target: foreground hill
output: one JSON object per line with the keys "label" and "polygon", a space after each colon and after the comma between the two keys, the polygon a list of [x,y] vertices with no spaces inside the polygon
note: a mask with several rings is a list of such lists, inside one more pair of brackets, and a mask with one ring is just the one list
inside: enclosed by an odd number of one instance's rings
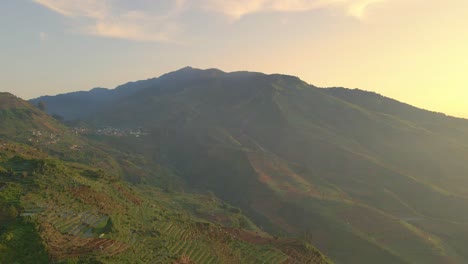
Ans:
{"label": "foreground hill", "polygon": [[[120,176],[137,175],[165,179],[171,176],[162,169],[142,173],[131,161],[124,161],[125,154],[77,135],[31,105],[9,94],[0,94],[0,115],[2,124],[0,146],[0,263],[257,263],[264,260],[270,263],[331,263],[324,256],[309,244],[297,240],[273,237],[262,231],[236,208],[210,194],[169,191],[153,186],[131,185],[122,181]],[[29,140],[31,130],[41,134],[56,133],[61,140],[52,144],[41,136],[34,140]]]}
{"label": "foreground hill", "polygon": [[102,142],[171,168],[189,186],[211,191],[224,200],[242,208],[257,224],[272,232],[304,237],[338,263],[464,263],[468,261],[468,254],[464,247],[468,241],[468,121],[426,111],[368,92],[338,88],[328,89],[317,88],[291,76],[243,72],[227,73],[215,69],[203,70],[185,68],[156,79],[138,82],[141,87],[116,100],[110,105],[102,104],[94,114],[86,119],[88,124],[98,127],[108,126],[124,129],[142,127],[149,134],[141,138],[120,138],[96,137]]}

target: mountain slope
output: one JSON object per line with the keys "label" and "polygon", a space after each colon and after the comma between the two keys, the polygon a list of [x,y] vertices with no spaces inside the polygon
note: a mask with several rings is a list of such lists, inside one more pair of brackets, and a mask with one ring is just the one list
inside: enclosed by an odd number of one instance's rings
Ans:
{"label": "mountain slope", "polygon": [[46,106],[46,111],[51,115],[56,115],[67,120],[71,120],[90,117],[89,116],[104,107],[111,105],[118,100],[139,90],[143,89],[152,84],[158,80],[150,79],[149,80],[136,82],[130,82],[115,88],[116,89],[111,90],[104,88],[95,88],[89,91],[83,91],[57,95],[55,96],[42,96],[29,101],[35,105],[42,101]]}
{"label": "mountain slope", "polygon": [[221,198],[240,207],[260,225],[269,231],[304,237],[339,263],[465,263],[468,257],[463,248],[468,236],[468,179],[466,175],[468,168],[468,121],[421,110],[378,95],[344,89],[322,89],[306,84],[296,77],[245,72],[227,73],[215,69],[203,70],[186,68],[146,82],[147,86],[118,100],[110,107],[102,107],[88,122],[98,127],[107,126],[126,128],[142,127],[151,133],[140,141],[128,139],[119,142],[102,139],[113,146],[144,156],[152,161],[174,169],[189,186],[212,191]]}
{"label": "mountain slope", "polygon": [[117,173],[118,169],[113,159],[102,151],[94,146],[88,141],[74,133],[70,129],[31,104],[5,92],[0,95],[0,139],[31,145],[48,153],[59,157],[64,160],[72,162],[80,162],[85,163],[91,166],[98,166],[106,169],[113,173]]}
{"label": "mountain slope", "polygon": [[56,122],[47,118],[46,115],[39,110],[28,103],[19,99],[13,95],[6,93],[0,93],[0,110],[2,125],[0,128],[0,136],[5,137],[13,137],[24,139],[32,134],[30,131],[34,129],[39,130],[44,130],[45,133],[59,133],[63,132],[63,128]]}
{"label": "mountain slope", "polygon": [[[153,177],[168,178],[162,171],[140,172],[135,164],[121,160],[126,154],[75,134],[31,105],[9,94],[0,94],[2,131],[0,144],[0,263],[215,263],[255,263],[266,260],[270,263],[331,263],[328,259],[309,244],[296,240],[274,237],[260,230],[239,209],[221,201],[212,194],[166,191],[154,186],[130,185],[120,180],[121,174],[149,174]],[[60,143],[43,142],[41,136],[32,142],[27,137],[17,136],[19,129],[35,129],[43,135],[51,132],[60,133]],[[69,146],[80,142],[80,147],[72,150],[56,145]],[[93,156],[86,159],[70,151]],[[141,162],[137,157],[133,162]],[[110,170],[109,164],[116,166]]]}

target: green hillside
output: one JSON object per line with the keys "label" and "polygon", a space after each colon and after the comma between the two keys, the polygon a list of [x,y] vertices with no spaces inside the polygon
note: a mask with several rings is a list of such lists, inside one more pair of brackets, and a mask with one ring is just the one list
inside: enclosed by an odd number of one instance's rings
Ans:
{"label": "green hillside", "polygon": [[[97,128],[107,126],[125,129],[142,127],[149,133],[142,138],[124,137],[117,140],[106,136],[88,136],[102,143],[144,158],[148,164],[159,164],[171,170],[184,186],[213,192],[222,199],[241,208],[256,224],[273,233],[305,238],[338,263],[465,263],[468,259],[464,246],[468,241],[468,208],[467,193],[468,121],[418,109],[381,96],[356,90],[338,89],[322,89],[306,84],[296,77],[243,72],[227,73],[217,70],[201,70],[185,68],[151,81],[152,85],[131,94],[106,109],[102,109],[86,121]],[[151,184],[151,176],[131,179]]]}
{"label": "green hillside", "polygon": [[[217,198],[213,193],[184,191],[180,188],[168,188],[167,182],[172,182],[171,170],[160,167],[153,171],[141,171],[138,167],[145,159],[132,156],[133,161],[124,153],[107,145],[84,138],[72,132],[29,104],[9,94],[1,94],[2,136],[0,143],[0,263],[260,263],[331,263],[320,252],[306,242],[287,238],[274,237],[262,231],[238,209]],[[38,141],[30,141],[28,133],[20,134],[20,129],[60,133],[61,143],[50,143],[40,136]],[[120,178],[151,178],[153,185],[129,184],[120,179]]]}

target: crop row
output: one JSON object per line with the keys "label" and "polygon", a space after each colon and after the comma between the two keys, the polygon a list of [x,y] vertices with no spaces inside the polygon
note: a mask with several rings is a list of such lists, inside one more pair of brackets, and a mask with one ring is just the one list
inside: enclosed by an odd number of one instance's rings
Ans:
{"label": "crop row", "polygon": [[46,221],[54,226],[58,230],[62,233],[65,233],[70,235],[77,236],[88,237],[93,236],[93,229],[105,225],[110,217],[104,215],[100,215],[92,212],[88,212],[76,213],[70,210],[57,210],[48,214]]}
{"label": "crop row", "polygon": [[169,241],[168,249],[171,255],[176,256],[185,256],[195,263],[204,263],[209,264],[214,263],[218,263],[217,258],[214,253],[210,249],[205,247],[203,243],[200,243],[200,240],[196,240],[198,237],[198,233],[188,226],[180,226],[174,223],[169,222],[161,227],[162,232],[171,238]]}
{"label": "crop row", "polygon": [[185,256],[195,263],[203,263],[207,264],[218,263],[217,258],[212,251],[204,247],[200,244],[195,241],[179,240],[173,242],[173,244],[169,246],[169,250],[172,255],[177,256]]}
{"label": "crop row", "polygon": [[273,248],[268,247],[264,247],[264,246],[260,248],[257,246],[249,244],[242,244],[237,248],[241,251],[243,263],[263,263],[267,264],[274,263],[283,263],[289,258],[285,254],[278,250]]}

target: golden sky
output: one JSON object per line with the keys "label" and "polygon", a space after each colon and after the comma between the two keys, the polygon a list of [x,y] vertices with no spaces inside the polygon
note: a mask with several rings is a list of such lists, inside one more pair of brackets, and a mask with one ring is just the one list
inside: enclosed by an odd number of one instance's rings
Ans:
{"label": "golden sky", "polygon": [[419,107],[468,118],[468,0],[162,0],[158,1],[146,0],[26,0],[22,1],[1,1],[0,6],[0,26],[2,58],[0,64],[2,90],[9,91],[27,99],[41,95],[83,90],[98,86],[112,88],[125,82],[154,77],[185,66],[204,68],[219,68],[225,71],[248,70],[269,73],[282,73],[294,75],[312,84],[323,87],[340,86],[374,91]]}

